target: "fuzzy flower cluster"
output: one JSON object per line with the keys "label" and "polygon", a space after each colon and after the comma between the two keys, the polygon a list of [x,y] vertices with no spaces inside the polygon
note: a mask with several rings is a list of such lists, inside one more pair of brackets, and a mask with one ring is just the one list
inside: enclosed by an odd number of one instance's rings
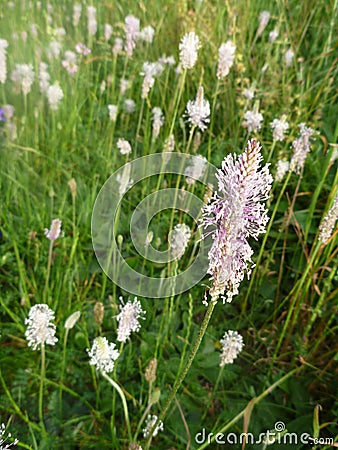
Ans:
{"label": "fuzzy flower cluster", "polygon": [[109,119],[114,122],[116,121],[117,117],[118,108],[117,105],[115,105],[109,104],[108,107]]}
{"label": "fuzzy flower cluster", "polygon": [[284,141],[285,137],[285,134],[289,128],[289,124],[286,120],[286,116],[282,115],[281,119],[274,119],[270,124],[271,128],[273,132],[273,141]]}
{"label": "fuzzy flower cluster", "polygon": [[145,62],[143,65],[143,70],[141,73],[144,77],[142,85],[142,91],[141,98],[144,99],[146,98],[150,90],[153,86],[155,81],[155,77],[161,74],[163,70],[163,66],[158,62]]}
{"label": "fuzzy flower cluster", "polygon": [[267,25],[269,21],[271,16],[269,11],[262,11],[259,16],[259,26],[256,34],[258,38],[263,32]]}
{"label": "fuzzy flower cluster", "polygon": [[0,39],[0,81],[1,83],[5,83],[7,76],[7,60],[6,62],[7,53],[8,41],[4,39]]}
{"label": "fuzzy flower cluster", "polygon": [[62,99],[64,95],[62,90],[58,83],[57,82],[52,85],[49,86],[46,93],[51,110],[55,111],[56,110],[58,109],[59,104]]}
{"label": "fuzzy flower cluster", "polygon": [[69,50],[65,52],[64,58],[62,61],[62,66],[66,69],[69,74],[74,74],[78,72],[78,59],[76,54],[72,51]]}
{"label": "fuzzy flower cluster", "polygon": [[126,155],[130,154],[132,150],[131,147],[130,143],[126,140],[122,138],[119,138],[117,142],[117,146],[119,150],[122,155]]}
{"label": "fuzzy flower cluster", "polygon": [[124,194],[129,188],[132,185],[133,181],[130,176],[131,174],[131,165],[129,164],[125,164],[122,173],[117,175],[117,181],[119,184],[119,194],[121,198]]}
{"label": "fuzzy flower cluster", "polygon": [[75,4],[73,7],[73,15],[72,20],[73,18],[73,23],[74,27],[77,27],[79,23],[81,17],[82,9],[82,5],[80,4]]}
{"label": "fuzzy flower cluster", "polygon": [[211,234],[214,242],[209,252],[209,267],[208,272],[211,276],[212,284],[210,291],[212,301],[216,301],[221,295],[224,303],[225,292],[229,303],[238,292],[238,288],[245,275],[250,276],[253,263],[251,259],[253,251],[248,242],[249,237],[257,239],[259,234],[267,232],[265,228],[268,221],[267,211],[263,202],[268,199],[273,179],[269,172],[268,164],[261,168],[262,157],[260,144],[255,140],[250,140],[242,156],[228,155],[222,163],[222,169],[217,170],[218,189],[203,209],[201,224],[204,228],[212,227],[211,231],[203,236]]}
{"label": "fuzzy flower cluster", "polygon": [[81,55],[83,56],[87,56],[87,55],[91,54],[91,49],[87,47],[84,43],[80,42],[78,42],[75,47],[76,52]]}
{"label": "fuzzy flower cluster", "polygon": [[153,139],[157,139],[158,135],[159,137],[160,130],[164,122],[164,118],[163,113],[160,107],[154,107],[152,110],[152,133]]}
{"label": "fuzzy flower cluster", "polygon": [[282,180],[286,174],[289,170],[290,165],[289,161],[279,160],[278,161],[276,165],[276,169],[275,180],[277,182],[283,181]]}
{"label": "fuzzy flower cluster", "polygon": [[210,106],[209,101],[204,99],[204,91],[202,86],[200,86],[197,93],[195,101],[189,100],[188,102],[185,116],[187,117],[187,122],[189,122],[191,126],[200,128],[201,131],[203,131],[207,128],[206,124],[210,122],[209,115],[210,117]]}
{"label": "fuzzy flower cluster", "polygon": [[244,121],[242,122],[242,126],[248,129],[248,132],[256,132],[260,130],[263,119],[263,115],[257,111],[253,110],[248,110],[244,115]]}
{"label": "fuzzy flower cluster", "polygon": [[49,239],[49,240],[54,241],[59,238],[61,233],[61,229],[62,221],[59,219],[53,219],[49,230],[46,228],[44,231],[45,236]]}
{"label": "fuzzy flower cluster", "polygon": [[232,364],[242,350],[244,346],[243,338],[237,331],[229,330],[224,335],[220,342],[222,345],[222,349],[220,366],[224,366],[226,364]]}
{"label": "fuzzy flower cluster", "polygon": [[46,344],[50,345],[54,345],[58,340],[55,336],[56,330],[56,326],[51,322],[56,319],[54,312],[45,304],[37,304],[32,307],[29,312],[28,318],[25,319],[25,324],[28,325],[25,334],[29,347],[32,347],[33,350],[36,350],[38,346]]}
{"label": "fuzzy flower cluster", "polygon": [[168,234],[168,239],[170,247],[170,253],[174,259],[180,259],[183,255],[188,245],[188,243],[191,237],[191,233],[190,229],[187,225],[183,224],[177,224],[172,231]]}
{"label": "fuzzy flower cluster", "polygon": [[294,151],[290,163],[290,170],[296,173],[296,174],[300,174],[304,166],[307,155],[310,151],[311,139],[315,132],[312,128],[306,126],[304,122],[299,125],[300,133],[299,137],[292,142],[292,146]]}
{"label": "fuzzy flower cluster", "polygon": [[134,49],[136,44],[136,40],[138,36],[140,29],[140,20],[137,18],[131,15],[130,15],[125,18],[125,36],[126,34],[125,50],[130,58],[133,54]]}
{"label": "fuzzy flower cluster", "polygon": [[19,440],[15,438],[13,442],[9,443],[7,441],[10,437],[11,439],[11,433],[8,433],[6,438],[5,436],[4,438],[6,431],[6,427],[4,423],[1,423],[0,430],[0,448],[1,450],[5,450],[9,449],[13,446],[17,446],[16,445],[19,441]]}
{"label": "fuzzy flower cluster", "polygon": [[319,227],[319,234],[318,238],[322,243],[326,245],[329,241],[332,235],[336,222],[338,219],[338,193],[335,198],[332,206],[327,213]]}
{"label": "fuzzy flower cluster", "polygon": [[[135,297],[133,302],[129,301],[123,305],[120,312],[116,318],[119,324],[118,327],[118,335],[117,340],[120,342],[126,342],[130,337],[131,333],[139,331],[141,326],[139,320],[140,319],[144,320],[145,318],[143,316],[146,312],[142,310],[142,306],[139,300]],[[123,302],[123,298],[121,296],[119,301]]]}
{"label": "fuzzy flower cluster", "polygon": [[92,6],[88,6],[87,8],[88,28],[88,32],[89,36],[93,36],[96,34],[97,30],[97,29],[96,8]]}
{"label": "fuzzy flower cluster", "polygon": [[291,48],[287,50],[284,55],[284,60],[286,68],[289,68],[291,65],[294,57],[294,53],[292,49]]}
{"label": "fuzzy flower cluster", "polygon": [[221,45],[218,52],[219,54],[218,66],[216,75],[218,79],[222,79],[228,75],[229,71],[233,64],[235,56],[235,53],[236,47],[231,40],[228,40],[227,42]]}
{"label": "fuzzy flower cluster", "polygon": [[111,373],[114,368],[114,362],[119,358],[119,353],[116,349],[116,344],[108,342],[107,338],[103,337],[96,337],[91,348],[92,349],[87,349],[88,354],[90,358],[89,364],[95,366],[96,370],[105,372],[106,373]]}
{"label": "fuzzy flower cluster", "polygon": [[200,47],[200,41],[198,35],[194,32],[189,32],[183,36],[179,45],[179,49],[180,53],[179,57],[180,59],[180,63],[183,69],[192,69],[197,61],[198,54],[198,50]]}
{"label": "fuzzy flower cluster", "polygon": [[192,164],[186,168],[185,173],[184,173],[187,178],[186,181],[188,185],[194,184],[196,180],[196,179],[200,180],[202,176],[203,176],[207,166],[207,160],[204,156],[198,155],[196,155],[193,159]]}
{"label": "fuzzy flower cluster", "polygon": [[[149,435],[151,431],[151,430],[157,421],[158,419],[159,418],[155,415],[148,415],[146,421],[146,425],[144,429],[143,430],[143,434],[144,438],[147,438]],[[152,435],[154,438],[158,433],[159,431],[163,431],[163,423],[164,422],[160,421],[159,422],[155,428]]]}
{"label": "fuzzy flower cluster", "polygon": [[14,83],[16,92],[22,91],[24,95],[27,95],[30,91],[35,78],[35,75],[32,64],[16,64],[15,69],[11,75],[11,79]]}

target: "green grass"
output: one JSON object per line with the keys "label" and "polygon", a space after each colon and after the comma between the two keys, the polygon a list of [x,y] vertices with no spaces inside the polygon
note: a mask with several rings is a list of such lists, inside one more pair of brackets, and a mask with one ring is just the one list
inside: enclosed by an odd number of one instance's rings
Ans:
{"label": "green grass", "polygon": [[[261,143],[265,162],[270,156],[271,172],[275,176],[277,160],[292,157],[291,143],[297,136],[302,121],[317,131],[301,177],[293,173],[280,183],[274,182],[268,206],[271,219],[267,234],[252,244],[256,266],[250,279],[242,282],[239,293],[229,305],[218,301],[196,355],[181,386],[169,406],[167,402],[201,327],[206,310],[202,302],[210,282],[207,277],[189,291],[167,299],[139,298],[146,313],[141,329],[124,345],[111,377],[125,393],[132,438],[146,449],[143,431],[145,414],[164,414],[164,431],[153,438],[150,448],[165,449],[206,448],[194,438],[204,428],[207,434],[252,432],[256,438],[282,420],[290,432],[337,439],[338,412],[335,367],[337,360],[337,231],[326,246],[318,244],[318,228],[337,194],[337,161],[329,162],[337,148],[337,61],[336,57],[337,1],[234,1],[230,0],[119,2],[92,2],[97,8],[98,31],[94,37],[87,36],[86,4],[82,0],[82,15],[77,28],[72,23],[73,2],[64,0],[36,3],[16,0],[11,8],[3,3],[0,10],[0,39],[7,39],[7,81],[1,85],[0,108],[8,103],[15,107],[13,119],[0,123],[0,284],[0,419],[24,449],[128,449],[130,441],[120,394],[89,362],[87,350],[98,335],[116,343],[119,297],[130,295],[108,280],[96,260],[91,241],[91,216],[96,197],[109,176],[128,161],[162,151],[166,139],[173,132],[176,152],[199,154],[219,168],[226,154],[242,152],[249,137],[256,137]],[[124,238],[120,249],[130,265],[149,276],[160,277],[189,266],[193,244],[177,266],[147,262],[134,248],[129,235],[129,221],[135,207],[145,196],[165,187],[184,188],[203,199],[205,190],[201,183],[190,187],[184,178],[169,174],[138,183],[123,199],[116,231]],[[202,41],[195,67],[184,74],[167,65],[144,101],[141,97],[143,62],[154,62],[164,55],[173,55],[178,64],[180,38],[193,29]],[[55,312],[58,344],[46,347],[45,374],[41,377],[41,352],[27,348],[25,319],[31,306],[46,302]],[[150,25],[155,29],[154,43],[137,42],[133,56],[111,53],[115,37],[124,38],[124,18],[131,13],[140,19],[141,28]],[[201,84],[212,109],[211,124],[199,139],[182,120],[188,100],[194,99]],[[150,228],[154,233],[153,245],[165,251],[170,224],[193,223],[187,214],[167,209],[153,219]],[[233,364],[220,368],[220,339],[228,329],[238,330],[244,337],[245,348]],[[58,109],[52,112],[37,80],[40,60],[47,63],[51,83],[58,81],[64,94]],[[216,74],[219,46],[230,38],[236,45],[235,63],[226,79],[217,82]],[[11,76],[16,64],[32,64],[36,77],[28,96],[15,92]],[[65,51],[73,50],[79,41],[91,48],[91,54],[79,59],[79,71],[71,76],[60,63]],[[242,125],[244,113],[256,104],[264,117],[261,131],[249,134]],[[43,232],[57,216],[62,220],[63,237],[54,241],[47,282],[49,243]],[[270,122],[285,113],[290,126],[285,142],[273,143]],[[161,106],[165,119],[158,138],[152,139],[152,107]],[[60,27],[65,29],[60,57],[48,59],[48,50]],[[262,10],[269,10],[272,16],[262,35],[254,40]],[[157,358],[156,381],[148,383],[144,371],[152,358]],[[128,139],[134,152],[128,156],[120,155],[116,145],[118,138]],[[64,322],[77,309],[82,316],[65,337]],[[290,68],[286,68],[282,57],[289,47],[296,53]],[[127,115],[123,109],[125,98],[136,101],[136,112]],[[117,122],[109,121],[108,104],[118,104]],[[104,38],[104,23],[113,25],[113,35],[107,43]],[[268,40],[269,32],[276,27],[280,35],[272,45]],[[241,93],[254,85],[255,97],[249,101]],[[120,93],[120,78],[130,80],[126,93]],[[16,125],[16,140],[8,132],[11,123]],[[76,180],[76,192],[72,194],[67,182]],[[104,305],[103,321],[98,320],[96,311]],[[309,448],[301,442],[284,448]],[[226,448],[230,446],[212,443],[209,448]],[[248,444],[247,448],[263,448],[263,444]],[[37,36],[29,27],[35,23]]]}

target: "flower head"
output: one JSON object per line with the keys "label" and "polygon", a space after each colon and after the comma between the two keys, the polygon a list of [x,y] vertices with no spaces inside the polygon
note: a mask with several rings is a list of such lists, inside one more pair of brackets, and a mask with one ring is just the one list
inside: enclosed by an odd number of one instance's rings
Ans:
{"label": "flower head", "polygon": [[188,245],[191,236],[191,232],[189,227],[185,224],[177,224],[174,228],[169,234],[168,239],[170,247],[170,252],[174,259],[180,259],[183,255]]}
{"label": "flower head", "polygon": [[184,173],[187,178],[186,180],[187,184],[191,185],[191,184],[195,183],[196,179],[200,179],[203,175],[206,169],[208,160],[204,156],[198,155],[196,155],[193,159],[192,164],[186,168],[185,173]]}
{"label": "flower head", "polygon": [[8,41],[4,39],[0,39],[0,81],[1,83],[5,83],[7,76],[7,63],[6,61],[7,53]]}
{"label": "flower head", "polygon": [[235,55],[236,46],[231,42],[233,41],[228,40],[228,41],[220,46],[219,51],[219,58],[218,63],[217,74],[216,75],[218,79],[223,79],[224,77],[228,75],[229,71],[232,66],[234,61]]}
{"label": "flower head", "polygon": [[97,30],[96,9],[96,8],[92,6],[88,6],[87,8],[88,28],[88,32],[90,36],[92,36],[96,34]]}
{"label": "flower head", "polygon": [[290,165],[289,161],[279,160],[278,159],[276,166],[275,182],[280,182],[284,177],[289,170]]}
{"label": "flower head", "polygon": [[298,174],[300,174],[304,166],[307,155],[310,150],[311,138],[315,132],[312,128],[306,126],[304,122],[299,125],[300,131],[300,136],[292,142],[292,146],[294,150],[290,163],[290,170]]}
{"label": "flower head", "polygon": [[284,59],[285,65],[287,68],[291,66],[294,57],[294,53],[292,49],[291,48],[287,50],[284,55]]}
{"label": "flower head", "polygon": [[246,119],[242,122],[242,126],[249,129],[247,130],[250,132],[256,132],[260,130],[261,128],[261,124],[263,120],[263,118],[262,114],[255,110],[248,110],[244,115],[244,119]]}
{"label": "flower head", "polygon": [[55,337],[56,327],[51,321],[55,319],[55,315],[53,311],[45,304],[38,304],[31,307],[29,313],[28,318],[25,319],[25,324],[28,325],[25,334],[26,338],[28,342],[28,346],[35,350],[40,345],[48,344],[49,345],[54,345],[59,340]]}
{"label": "flower head", "polygon": [[[129,300],[126,304],[123,305],[119,314],[116,318],[119,324],[118,327],[118,335],[117,340],[120,342],[126,342],[130,337],[131,333],[139,331],[140,327],[139,319],[146,319],[142,316],[146,313],[142,310],[142,306],[139,300],[135,296],[133,303]],[[120,297],[120,301],[122,302],[124,298]]]}
{"label": "flower head", "polygon": [[113,105],[109,104],[108,107],[109,119],[112,121],[116,121],[118,109],[117,105]]}
{"label": "flower head", "polygon": [[66,319],[64,327],[67,329],[72,329],[75,325],[76,323],[79,319],[81,315],[81,313],[80,311],[76,311],[73,313]]}
{"label": "flower head", "polygon": [[220,342],[222,345],[222,349],[220,366],[224,366],[226,364],[232,364],[234,360],[242,350],[244,346],[243,338],[237,331],[229,330],[224,335]]}
{"label": "flower head", "polygon": [[[145,428],[143,430],[143,434],[144,438],[147,438],[149,435],[152,428],[155,424],[157,422],[158,418],[156,415],[148,415],[147,417],[146,424]],[[155,428],[152,435],[154,438],[158,433],[159,431],[163,431],[163,422],[161,421],[160,420],[158,424]]]}
{"label": "flower head", "polygon": [[270,19],[270,12],[268,11],[262,11],[259,16],[259,25],[256,35],[257,33],[257,37],[258,37],[262,34],[268,23]]}
{"label": "flower head", "polygon": [[267,211],[263,203],[268,198],[272,182],[272,177],[269,172],[268,164],[261,168],[260,164],[263,158],[260,152],[261,148],[257,140],[250,140],[242,156],[228,155],[222,163],[222,169],[217,170],[218,188],[209,202],[204,206],[201,224],[206,228],[210,226],[214,229],[204,235],[211,234],[214,242],[209,252],[209,267],[208,272],[211,276],[212,284],[210,291],[212,300],[216,301],[221,294],[223,301],[225,292],[230,303],[233,296],[238,294],[238,288],[246,273],[249,278],[253,264],[251,258],[253,251],[248,242],[249,237],[257,239],[259,234],[266,232],[265,227],[268,221]]}
{"label": "flower head", "polygon": [[186,114],[187,120],[191,125],[195,127],[199,127],[201,131],[204,131],[207,127],[206,123],[210,122],[209,115],[210,117],[210,106],[209,101],[204,99],[204,91],[202,86],[200,86],[196,96],[196,100],[192,101],[190,100],[188,101]]}
{"label": "flower head", "polygon": [[275,29],[269,33],[269,42],[272,43],[276,40],[279,34],[277,29]]}
{"label": "flower head", "polygon": [[183,69],[189,69],[193,68],[197,60],[198,54],[198,50],[200,47],[200,42],[199,38],[195,32],[189,32],[183,36],[179,45],[180,55],[180,62]]}
{"label": "flower head", "polygon": [[16,64],[15,69],[11,75],[11,79],[14,83],[17,91],[21,89],[24,95],[26,95],[30,92],[32,84],[33,84],[35,76],[32,64]]}
{"label": "flower head", "polygon": [[89,364],[95,366],[96,370],[100,370],[106,373],[112,372],[114,368],[114,362],[119,358],[119,352],[114,348],[116,347],[114,343],[109,343],[105,337],[97,337],[94,341],[91,349],[87,349],[88,354],[91,358]]}
{"label": "flower head", "polygon": [[58,83],[54,83],[54,84],[49,86],[47,90],[47,96],[50,107],[53,111],[57,110],[59,103],[62,99],[64,95],[63,92]]}
{"label": "flower head", "polygon": [[117,142],[117,146],[120,151],[120,152],[122,155],[126,155],[130,154],[132,150],[131,147],[130,143],[126,140],[122,138],[119,138]]}
{"label": "flower head", "polygon": [[164,122],[164,119],[163,114],[161,108],[157,107],[152,108],[152,133],[153,139],[157,139],[158,136],[160,132],[160,130]]}
{"label": "flower head", "polygon": [[133,53],[133,51],[135,47],[135,43],[139,33],[140,29],[140,20],[137,18],[131,15],[130,15],[125,18],[125,30],[126,38],[125,49],[128,55],[131,57]]}
{"label": "flower head", "polygon": [[60,237],[61,230],[61,226],[62,222],[60,219],[53,219],[51,225],[50,230],[46,229],[44,231],[45,236],[52,241],[54,241]]}
{"label": "flower head", "polygon": [[329,241],[332,235],[333,230],[335,226],[335,224],[338,219],[338,193],[335,198],[332,206],[327,213],[324,218],[319,228],[319,234],[318,238],[322,243],[326,245]]}
{"label": "flower head", "polygon": [[285,138],[284,135],[287,131],[289,128],[289,124],[286,120],[286,116],[282,115],[281,119],[274,119],[270,124],[271,127],[273,131],[273,140],[276,141],[284,141]]}

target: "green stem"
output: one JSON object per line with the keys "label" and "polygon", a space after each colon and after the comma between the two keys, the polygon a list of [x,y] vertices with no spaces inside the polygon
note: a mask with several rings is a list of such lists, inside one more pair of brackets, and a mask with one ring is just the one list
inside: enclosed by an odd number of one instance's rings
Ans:
{"label": "green stem", "polygon": [[41,373],[40,380],[39,401],[39,418],[42,431],[43,434],[46,434],[46,431],[43,418],[43,392],[45,373],[45,346],[43,342],[41,345]]}
{"label": "green stem", "polygon": [[129,420],[128,409],[124,393],[117,383],[108,376],[105,372],[101,371],[102,376],[114,387],[120,396],[123,406],[125,418],[127,426],[128,436],[131,443],[132,441],[132,437],[130,424]]}
{"label": "green stem", "polygon": [[160,421],[164,421],[165,416],[181,385],[186,376],[195,357],[205,333],[207,328],[215,306],[218,300],[214,301],[210,301],[209,305],[204,318],[200,329],[196,339],[191,350],[186,363],[182,371],[179,375],[175,382],[173,387],[163,409],[160,414],[156,422],[153,426],[149,433],[149,437],[146,443],[145,450],[149,449],[153,433],[156,427]]}
{"label": "green stem", "polygon": [[48,260],[47,269],[46,280],[43,295],[43,301],[46,303],[48,289],[49,287],[49,282],[51,265],[52,257],[52,253],[54,242],[54,240],[51,240],[50,243],[49,247]]}

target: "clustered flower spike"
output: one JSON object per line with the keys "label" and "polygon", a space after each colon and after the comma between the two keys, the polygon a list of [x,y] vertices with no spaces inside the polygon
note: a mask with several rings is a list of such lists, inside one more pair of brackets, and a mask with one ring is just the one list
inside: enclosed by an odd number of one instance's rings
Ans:
{"label": "clustered flower spike", "polygon": [[[147,438],[149,435],[152,428],[157,421],[158,417],[155,415],[148,415],[147,417],[146,424],[145,428],[143,430],[143,434],[144,438]],[[159,431],[163,431],[163,422],[161,421],[160,420],[158,424],[155,428],[153,432],[152,437],[155,437],[158,433]]]}
{"label": "clustered flower spike", "polygon": [[243,338],[237,331],[229,330],[224,335],[220,342],[222,345],[222,349],[220,366],[222,367],[226,364],[232,364],[242,350],[244,346]]}
{"label": "clustered flower spike", "polygon": [[180,55],[180,63],[183,69],[192,69],[197,61],[198,54],[198,50],[200,47],[200,41],[198,35],[194,32],[189,32],[184,35],[179,45]]}
{"label": "clustered flower spike", "polygon": [[296,173],[296,174],[300,174],[304,166],[307,155],[310,150],[311,138],[315,132],[312,128],[306,126],[304,122],[299,125],[300,131],[300,136],[292,142],[292,146],[294,150],[290,163],[290,170]]}
{"label": "clustered flower spike", "polygon": [[[120,307],[121,311],[116,318],[119,324],[118,327],[118,335],[117,340],[120,342],[126,342],[130,337],[131,333],[139,331],[140,327],[139,319],[145,319],[143,316],[146,312],[142,310],[142,306],[139,300],[135,296],[133,304],[129,299],[127,303]],[[123,298],[121,296],[119,301],[123,302]]]}
{"label": "clustered flower spike", "polygon": [[191,236],[191,232],[189,227],[185,224],[177,224],[174,228],[169,234],[168,239],[170,247],[170,253],[174,259],[180,259],[183,255],[188,245]]}
{"label": "clustered flower spike", "polygon": [[278,160],[276,165],[276,169],[275,180],[277,182],[283,181],[282,180],[286,174],[289,170],[290,165],[289,161],[279,160]]}
{"label": "clustered flower spike", "polygon": [[54,241],[60,237],[61,231],[61,227],[62,221],[59,219],[53,219],[51,225],[50,230],[47,229],[47,227],[44,231],[45,236],[49,239],[49,240]]}
{"label": "clustered flower spike", "polygon": [[201,181],[201,179],[203,176],[207,167],[207,163],[208,163],[207,159],[203,156],[199,155],[196,155],[193,159],[192,164],[186,168],[185,173],[184,173],[187,178],[186,181],[188,185],[194,184],[196,180],[196,179]]}
{"label": "clustered flower spike", "polygon": [[134,16],[130,15],[125,18],[125,31],[126,37],[125,50],[127,53],[129,57],[131,57],[136,44],[136,40],[140,30],[140,20]]}
{"label": "clustered flower spike", "polygon": [[218,66],[216,75],[218,79],[222,79],[226,76],[228,75],[229,71],[232,66],[234,61],[235,55],[236,46],[233,44],[231,40],[228,40],[228,41],[220,46],[219,51],[218,50],[219,54]]}
{"label": "clustered flower spike", "polygon": [[200,128],[201,131],[204,131],[207,127],[206,123],[210,122],[209,115],[210,117],[210,106],[209,101],[204,99],[204,91],[202,86],[200,86],[197,93],[195,101],[189,100],[187,104],[187,110],[185,115],[187,118],[187,120],[192,126]]}
{"label": "clustered flower spike", "polygon": [[91,358],[88,364],[95,366],[96,370],[100,370],[106,373],[111,373],[114,368],[114,362],[119,358],[119,353],[116,349],[115,343],[109,343],[106,337],[97,337],[94,341],[91,349],[87,349],[88,354]]}
{"label": "clustered flower spike", "polygon": [[205,228],[210,227],[214,229],[208,233],[204,233],[204,237],[211,233],[214,242],[209,252],[209,267],[208,272],[211,276],[212,284],[210,291],[212,301],[216,301],[221,295],[224,303],[226,292],[227,300],[230,303],[234,295],[238,294],[238,288],[245,275],[249,278],[253,264],[251,258],[253,251],[248,242],[249,237],[257,239],[259,234],[267,232],[265,228],[268,221],[267,211],[263,202],[268,199],[273,179],[269,172],[268,164],[263,167],[260,165],[263,158],[260,152],[261,148],[257,140],[250,140],[242,156],[228,155],[222,163],[222,169],[217,170],[218,188],[209,202],[204,206],[201,224]]}
{"label": "clustered flower spike", "polygon": [[119,138],[117,142],[117,146],[120,151],[120,152],[122,155],[126,155],[130,154],[132,150],[131,147],[130,143],[126,140],[122,138]]}
{"label": "clustered flower spike", "polygon": [[0,39],[0,81],[2,84],[5,83],[7,76],[7,60],[6,62],[7,54],[7,50],[8,44],[7,40],[3,39]]}
{"label": "clustered flower spike", "polygon": [[248,132],[256,132],[260,130],[263,119],[263,115],[257,111],[255,110],[248,110],[244,115],[244,119],[245,119],[242,123],[242,127],[248,128]]}
{"label": "clustered flower spike", "polygon": [[335,198],[332,206],[327,213],[319,227],[319,234],[318,238],[322,243],[326,245],[329,241],[332,235],[333,230],[335,226],[335,224],[338,219],[338,193]]}
{"label": "clustered flower spike", "polygon": [[58,340],[55,336],[56,330],[56,326],[51,321],[55,319],[55,315],[53,311],[45,304],[37,304],[32,307],[29,312],[28,318],[25,319],[25,324],[28,325],[25,334],[26,338],[28,342],[28,346],[35,350],[36,350],[38,346],[46,344],[50,345],[54,345]]}
{"label": "clustered flower spike", "polygon": [[271,127],[273,132],[273,141],[284,141],[285,137],[284,135],[287,131],[289,128],[289,124],[286,120],[286,116],[282,115],[281,119],[274,119],[270,124]]}

